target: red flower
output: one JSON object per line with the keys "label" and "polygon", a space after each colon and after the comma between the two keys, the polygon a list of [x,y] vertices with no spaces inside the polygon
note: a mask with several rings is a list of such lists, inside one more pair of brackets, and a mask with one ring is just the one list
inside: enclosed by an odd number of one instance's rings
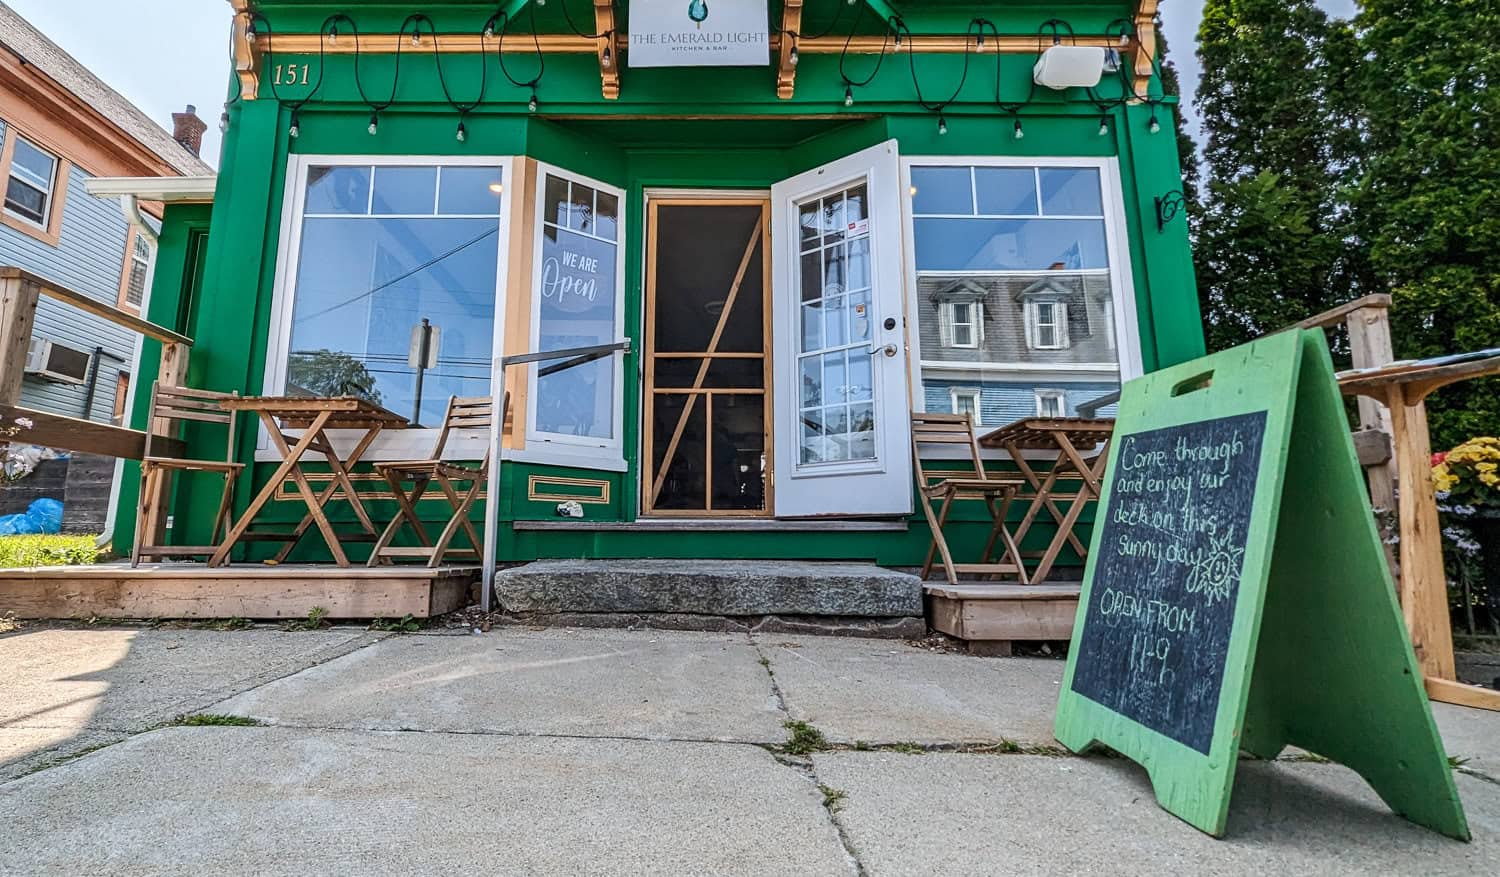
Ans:
{"label": "red flower", "polygon": [[1431,466],[1436,466],[1445,462],[1448,452],[1437,452],[1432,454],[1431,459]]}

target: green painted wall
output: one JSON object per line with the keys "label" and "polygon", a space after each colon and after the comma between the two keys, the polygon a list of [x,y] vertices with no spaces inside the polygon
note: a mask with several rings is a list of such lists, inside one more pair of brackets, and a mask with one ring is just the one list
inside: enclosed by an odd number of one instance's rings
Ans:
{"label": "green painted wall", "polygon": [[[183,306],[189,234],[201,233],[208,219],[206,208],[169,207],[151,303],[151,319],[181,328],[196,339],[189,377],[197,386],[255,394],[262,388],[288,153],[396,155],[526,155],[619,186],[627,191],[626,326],[640,326],[642,194],[646,187],[759,188],[890,137],[898,139],[902,155],[1115,156],[1119,162],[1144,367],[1153,370],[1203,354],[1203,338],[1184,223],[1157,230],[1152,199],[1182,185],[1170,118],[1176,101],[1101,108],[1079,91],[1038,93],[1020,112],[1026,138],[1013,137],[1013,117],[995,107],[997,80],[1002,101],[1023,101],[1029,96],[1032,55],[921,56],[915,64],[925,98],[956,96],[944,109],[948,133],[938,134],[937,114],[917,104],[907,55],[891,55],[846,108],[838,55],[802,54],[794,99],[778,100],[770,68],[622,69],[622,93],[616,102],[601,99],[598,66],[593,56],[548,55],[538,88],[539,113],[526,112],[530,89],[508,82],[495,56],[443,55],[441,68],[453,98],[473,100],[484,68],[485,101],[465,116],[466,142],[454,137],[459,115],[445,100],[429,41],[396,56],[364,54],[357,64],[366,95],[378,101],[393,97],[374,137],[366,131],[372,110],[359,98],[353,56],[267,54],[260,99],[231,104],[197,304],[190,316]],[[708,535],[501,531],[501,557],[661,555],[864,558],[897,565],[919,563],[929,541],[919,513],[904,537],[888,533]],[[1131,11],[1128,3],[960,4],[906,11],[905,22],[914,33],[956,33],[975,15],[987,16],[1001,32],[1031,34],[1048,19],[1063,18],[1079,33],[1098,33]],[[622,476],[507,463],[499,504],[502,520],[553,518],[553,504],[526,501],[526,475],[536,472],[610,478],[612,504],[585,507],[590,517],[632,518],[639,499],[633,471]],[[423,11],[444,31],[477,33],[494,4],[449,2],[429,5],[365,3],[354,16],[361,34],[394,32],[409,13]],[[304,2],[263,2],[261,30],[275,34],[316,33],[327,16],[346,7]],[[208,480],[179,487],[174,542],[205,540],[216,494]],[[833,33],[847,33],[853,14],[829,0],[809,5],[801,32],[818,33],[843,16]],[[988,528],[981,508],[959,509],[954,531],[959,551],[976,551]],[[634,468],[640,393],[626,380],[626,457]],[[117,544],[127,544],[133,523],[135,476],[128,474],[117,526]],[[250,466],[237,486],[236,508],[243,508],[271,466]],[[541,33],[567,33],[558,0],[535,11]],[[275,66],[308,64],[308,84],[273,86]],[[535,56],[507,52],[505,66],[518,81],[535,76]],[[877,59],[864,55],[845,62],[851,80],[868,77]],[[296,520],[301,504],[279,503],[267,519]],[[255,430],[243,430],[239,459],[253,461]],[[569,7],[579,24],[592,25],[591,7],[576,0]],[[315,537],[305,540],[298,557],[323,560]],[[1096,93],[1104,101],[1121,96],[1119,83],[1105,82]],[[296,139],[288,137],[293,102],[302,101]],[[506,45],[525,41],[525,12]],[[858,31],[877,34],[881,25],[866,13]],[[141,381],[147,386],[155,355],[148,347]],[[142,427],[146,394],[141,393],[133,416]],[[634,353],[626,358],[626,376],[639,374]],[[1153,111],[1160,116],[1161,132],[1148,131]],[[1030,541],[1044,542],[1049,533],[1038,527]],[[1109,117],[1108,135],[1099,134],[1101,114]]]}

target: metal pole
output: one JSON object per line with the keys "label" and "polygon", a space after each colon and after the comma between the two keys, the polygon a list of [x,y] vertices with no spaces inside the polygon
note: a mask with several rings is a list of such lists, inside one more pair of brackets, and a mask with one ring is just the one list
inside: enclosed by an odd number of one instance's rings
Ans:
{"label": "metal pole", "polygon": [[420,326],[415,391],[414,411],[411,420],[413,427],[420,427],[420,422],[424,375],[428,359],[431,328],[428,318],[422,318]]}

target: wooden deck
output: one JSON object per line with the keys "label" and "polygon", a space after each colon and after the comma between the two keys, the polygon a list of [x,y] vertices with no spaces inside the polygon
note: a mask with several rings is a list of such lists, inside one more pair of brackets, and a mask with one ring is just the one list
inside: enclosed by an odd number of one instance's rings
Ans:
{"label": "wooden deck", "polygon": [[315,607],[323,608],[330,619],[400,618],[409,615],[425,619],[467,606],[470,586],[479,578],[479,567],[440,567],[405,566],[340,568],[332,565],[240,565],[211,569],[200,563],[143,564],[137,569],[121,564],[0,569],[0,613],[13,612],[19,618],[215,618],[280,619],[304,617]]}
{"label": "wooden deck", "polygon": [[1082,587],[1077,584],[1052,584],[1030,585],[990,583],[962,583],[930,582],[925,584],[930,622],[934,629],[968,642],[970,650],[977,653],[1009,655],[1013,641],[1043,641],[1070,640]]}

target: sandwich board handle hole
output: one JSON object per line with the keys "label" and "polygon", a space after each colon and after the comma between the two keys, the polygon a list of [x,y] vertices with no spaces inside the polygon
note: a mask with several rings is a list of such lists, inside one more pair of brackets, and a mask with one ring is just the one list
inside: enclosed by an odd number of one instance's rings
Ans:
{"label": "sandwich board handle hole", "polygon": [[1172,397],[1179,397],[1211,386],[1214,371],[1209,371],[1181,381],[1174,386],[1171,393]]}

